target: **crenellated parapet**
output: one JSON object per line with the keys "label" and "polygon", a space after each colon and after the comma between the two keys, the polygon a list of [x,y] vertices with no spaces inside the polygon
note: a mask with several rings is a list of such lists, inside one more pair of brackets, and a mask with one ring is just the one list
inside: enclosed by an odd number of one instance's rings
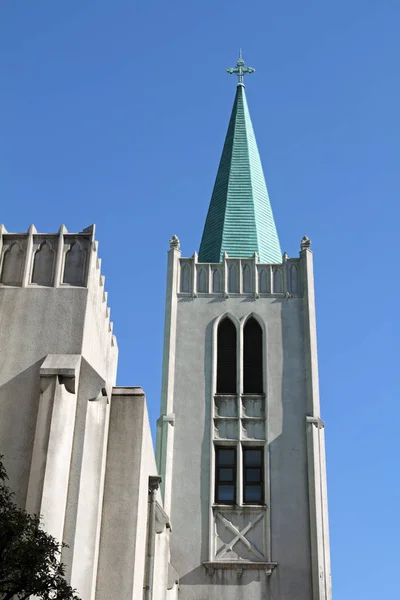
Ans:
{"label": "crenellated parapet", "polygon": [[107,293],[105,289],[105,278],[101,273],[101,261],[98,257],[98,243],[95,239],[95,225],[90,226],[77,233],[70,233],[63,224],[57,233],[39,233],[34,225],[30,226],[27,233],[12,233],[7,231],[4,225],[0,225],[0,288],[12,288],[43,289],[54,288],[61,289],[82,288],[87,289],[96,296],[96,304],[103,313],[112,346],[116,343],[112,333],[113,325],[110,319],[110,309],[107,305]]}
{"label": "crenellated parapet", "polygon": [[226,253],[221,263],[199,263],[196,252],[192,258],[179,258],[179,274],[178,293],[183,296],[187,295],[194,297],[206,295],[227,297],[241,295],[255,298],[266,296],[302,296],[301,276],[302,268],[301,258],[290,258],[284,253],[281,264],[271,264],[259,263],[257,253],[251,258],[230,258]]}

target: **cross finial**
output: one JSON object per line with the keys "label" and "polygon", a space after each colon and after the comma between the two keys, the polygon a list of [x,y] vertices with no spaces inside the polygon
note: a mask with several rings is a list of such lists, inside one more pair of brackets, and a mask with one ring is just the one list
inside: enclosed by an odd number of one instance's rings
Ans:
{"label": "cross finial", "polygon": [[244,85],[243,80],[244,75],[254,73],[255,69],[251,67],[247,67],[242,57],[242,49],[240,49],[239,58],[234,68],[228,68],[227,71],[230,74],[236,74],[238,78],[238,85]]}

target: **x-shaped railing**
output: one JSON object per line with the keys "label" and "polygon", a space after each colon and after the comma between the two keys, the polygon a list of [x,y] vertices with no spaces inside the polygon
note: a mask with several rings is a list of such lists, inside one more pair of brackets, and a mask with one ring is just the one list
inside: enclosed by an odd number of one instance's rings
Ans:
{"label": "x-shaped railing", "polygon": [[247,549],[255,555],[259,560],[265,560],[264,555],[245,537],[249,530],[255,526],[264,516],[264,513],[260,513],[240,531],[227,519],[220,513],[216,513],[216,515],[225,526],[228,529],[233,533],[235,537],[230,542],[226,544],[218,554],[218,558],[221,558],[227,554],[227,552],[231,551],[237,542],[240,541],[245,545]]}

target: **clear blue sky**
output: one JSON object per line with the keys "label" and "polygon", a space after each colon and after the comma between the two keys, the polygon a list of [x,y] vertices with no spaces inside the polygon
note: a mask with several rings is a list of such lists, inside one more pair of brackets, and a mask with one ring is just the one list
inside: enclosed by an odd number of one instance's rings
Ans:
{"label": "clear blue sky", "polygon": [[158,415],[167,248],[171,234],[179,234],[184,255],[191,255],[198,247],[235,91],[235,80],[223,71],[234,64],[241,45],[247,62],[258,70],[247,81],[247,95],[283,249],[296,257],[302,235],[311,237],[315,256],[322,411],[326,423],[334,600],[373,600],[399,597],[397,577],[400,533],[399,435],[395,433],[399,422],[399,267],[397,263],[399,231],[399,103],[400,1],[337,0],[333,1],[265,0],[185,0],[2,0],[0,4],[0,137],[0,219],[10,231],[26,231],[32,221],[39,231],[57,231],[63,221],[71,232],[95,223],[114,323],[120,349],[119,384],[144,386],[153,423]]}

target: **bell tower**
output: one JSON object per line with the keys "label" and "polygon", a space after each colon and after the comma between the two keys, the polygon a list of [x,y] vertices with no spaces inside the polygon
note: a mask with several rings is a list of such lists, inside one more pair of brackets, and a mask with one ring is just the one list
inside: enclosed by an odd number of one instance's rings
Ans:
{"label": "bell tower", "polygon": [[180,600],[331,600],[330,563],[325,462],[324,425],[320,417],[312,252],[309,238],[303,237],[298,258],[282,254],[246,98],[243,77],[255,70],[245,65],[241,55],[234,68],[227,71],[238,76],[236,94],[199,251],[190,258],[182,257],[178,237],[171,238],[168,262],[161,415],[157,424],[157,461],[162,480],[165,511],[171,515],[172,535],[171,558],[180,576]]}

